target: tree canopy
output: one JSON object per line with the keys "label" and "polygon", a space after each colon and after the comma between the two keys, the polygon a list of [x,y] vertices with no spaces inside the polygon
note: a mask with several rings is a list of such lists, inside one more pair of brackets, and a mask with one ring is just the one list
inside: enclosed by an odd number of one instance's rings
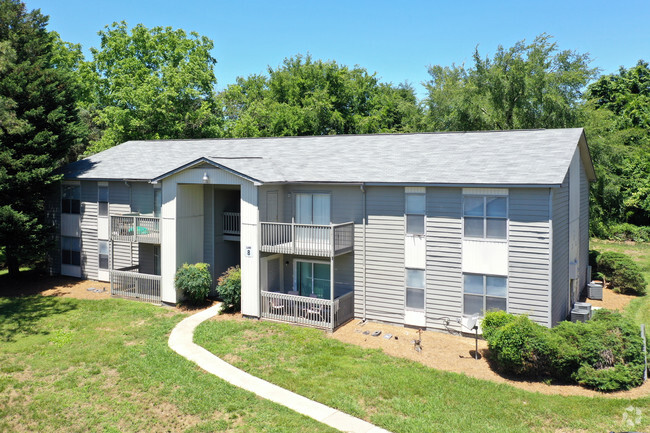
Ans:
{"label": "tree canopy", "polygon": [[414,92],[410,86],[405,84],[397,86],[381,83],[375,74],[369,74],[366,69],[357,66],[350,68],[331,61],[313,60],[310,55],[286,58],[280,68],[268,68],[268,76],[256,75],[237,79],[237,83],[229,86],[219,96],[223,109],[225,134],[232,137],[345,134],[380,132],[418,131],[421,115]]}
{"label": "tree canopy", "polygon": [[429,66],[430,81],[426,82],[427,127],[431,130],[489,130],[572,127],[577,124],[583,87],[596,76],[597,70],[591,67],[588,54],[579,54],[568,50],[560,51],[549,35],[541,34],[531,44],[521,40],[509,49],[499,46],[493,58],[482,58],[477,47],[473,56],[473,66],[468,68],[463,65],[441,66]]}
{"label": "tree canopy", "polygon": [[75,82],[68,69],[58,66],[54,47],[58,37],[46,30],[48,19],[37,10],[28,12],[23,4],[15,0],[0,0],[0,246],[4,246],[8,269],[13,274],[18,272],[19,264],[42,257],[47,249],[51,228],[46,219],[47,186],[60,179],[55,173],[65,160],[72,147],[79,143],[82,135],[75,107]]}
{"label": "tree canopy", "polygon": [[188,36],[184,30],[167,27],[156,27],[149,29],[139,23],[129,31],[126,22],[112,24],[99,32],[101,43],[99,49],[91,49],[93,58],[88,64],[84,77],[90,87],[81,107],[86,109],[93,124],[101,128],[101,136],[92,142],[89,152],[94,153],[128,140],[137,139],[186,138],[217,137],[220,133],[219,117],[215,115],[216,80],[213,70],[216,61],[211,54],[213,41],[192,31]]}

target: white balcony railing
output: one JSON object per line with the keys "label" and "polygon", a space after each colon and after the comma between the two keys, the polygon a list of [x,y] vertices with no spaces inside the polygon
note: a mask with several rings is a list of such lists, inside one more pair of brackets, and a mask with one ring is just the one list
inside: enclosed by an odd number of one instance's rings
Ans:
{"label": "white balcony railing", "polygon": [[315,225],[287,223],[261,222],[260,227],[260,250],[266,252],[331,257],[352,251],[354,244],[354,222],[340,224],[324,225]]}
{"label": "white balcony railing", "polygon": [[352,319],[354,314],[354,292],[349,292],[340,297],[333,300],[307,297],[274,292],[262,291],[262,306],[261,317],[267,319],[293,323],[332,330]]}
{"label": "white balcony railing", "polygon": [[223,235],[229,235],[240,236],[240,212],[223,212]]}
{"label": "white balcony railing", "polygon": [[118,270],[110,270],[109,274],[111,290],[111,295],[121,297],[155,303],[161,303],[161,276],[156,275],[137,273],[138,266]]}
{"label": "white balcony railing", "polygon": [[155,217],[139,216],[111,216],[111,239],[117,241],[138,242],[145,243],[160,244],[160,219]]}

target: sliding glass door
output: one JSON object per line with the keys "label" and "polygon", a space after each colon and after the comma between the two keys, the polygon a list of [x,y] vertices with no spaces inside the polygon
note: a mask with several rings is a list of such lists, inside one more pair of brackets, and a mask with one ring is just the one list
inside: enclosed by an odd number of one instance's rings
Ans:
{"label": "sliding glass door", "polygon": [[296,261],[296,280],[297,290],[301,296],[315,296],[319,298],[330,299],[330,264],[316,262]]}

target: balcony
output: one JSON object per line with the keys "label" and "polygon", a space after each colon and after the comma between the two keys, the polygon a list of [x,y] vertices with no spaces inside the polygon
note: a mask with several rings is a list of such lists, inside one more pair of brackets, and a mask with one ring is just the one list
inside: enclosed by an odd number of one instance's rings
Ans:
{"label": "balcony", "polygon": [[240,228],[241,224],[240,219],[240,212],[223,212],[223,234],[225,240],[233,240],[238,241],[240,238]]}
{"label": "balcony", "polygon": [[314,298],[275,292],[261,291],[261,317],[265,319],[283,322],[295,323],[306,326],[326,329],[332,331],[354,317],[354,292],[349,292],[333,300]]}
{"label": "balcony", "polygon": [[111,216],[111,240],[115,241],[136,242],[156,244],[160,244],[160,218],[135,215],[124,215],[122,216]]}
{"label": "balcony", "polygon": [[138,300],[153,303],[161,303],[161,276],[148,274],[139,273],[137,265],[117,270],[110,270],[109,273],[111,292],[112,296]]}
{"label": "balcony", "polygon": [[260,227],[260,250],[264,252],[325,257],[333,257],[353,251],[354,241],[354,222],[349,222],[340,224],[322,225],[316,225],[287,223],[261,222]]}

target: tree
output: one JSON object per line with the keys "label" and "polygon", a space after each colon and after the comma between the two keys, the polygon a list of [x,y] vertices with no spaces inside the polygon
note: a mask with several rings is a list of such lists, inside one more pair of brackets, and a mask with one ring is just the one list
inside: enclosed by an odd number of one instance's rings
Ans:
{"label": "tree", "polygon": [[635,67],[628,69],[622,67],[617,74],[611,74],[603,76],[589,86],[585,95],[586,101],[583,111],[584,124],[589,141],[598,180],[592,187],[591,196],[592,234],[604,237],[608,236],[607,227],[613,224],[628,222],[639,225],[650,225],[650,70],[647,62],[640,60]]}
{"label": "tree", "polygon": [[589,67],[590,59],[588,54],[580,54],[570,51],[559,51],[556,44],[551,41],[551,36],[542,34],[529,44],[522,40],[509,49],[499,46],[493,58],[481,58],[477,47],[473,57],[474,67],[454,66],[429,66],[430,80],[425,83],[428,94],[425,100],[427,107],[427,127],[431,130],[491,130],[571,127],[577,124],[579,106],[584,86],[596,75],[597,69]]}
{"label": "tree", "polygon": [[10,273],[14,275],[18,272],[20,264],[42,258],[47,248],[51,228],[46,219],[45,203],[48,186],[57,181],[56,171],[65,161],[70,149],[80,141],[81,136],[74,99],[75,92],[73,79],[66,69],[56,67],[54,52],[55,35],[46,30],[48,19],[37,10],[27,12],[24,4],[16,0],[0,0],[0,246],[5,247],[6,263]]}
{"label": "tree", "polygon": [[410,132],[418,129],[421,122],[421,111],[417,104],[413,89],[405,84],[397,87],[379,82],[375,75],[358,66],[351,68],[338,64],[334,61],[313,60],[310,55],[286,58],[281,66],[275,69],[268,67],[268,76],[252,75],[247,78],[238,78],[236,84],[228,86],[219,96],[224,107],[225,131],[229,137],[344,134],[383,132]]}
{"label": "tree", "polygon": [[220,134],[219,116],[216,116],[215,91],[216,80],[213,70],[216,61],[210,53],[214,45],[210,39],[193,32],[189,36],[181,29],[175,30],[169,27],[156,27],[148,29],[140,23],[129,31],[125,22],[112,24],[99,33],[101,40],[100,50],[91,49],[93,57],[89,67],[96,75],[89,77],[91,90],[84,107],[93,116],[92,123],[100,126],[103,131],[101,137],[92,142],[89,152],[94,153],[128,140],[137,139],[191,138],[215,137]]}

